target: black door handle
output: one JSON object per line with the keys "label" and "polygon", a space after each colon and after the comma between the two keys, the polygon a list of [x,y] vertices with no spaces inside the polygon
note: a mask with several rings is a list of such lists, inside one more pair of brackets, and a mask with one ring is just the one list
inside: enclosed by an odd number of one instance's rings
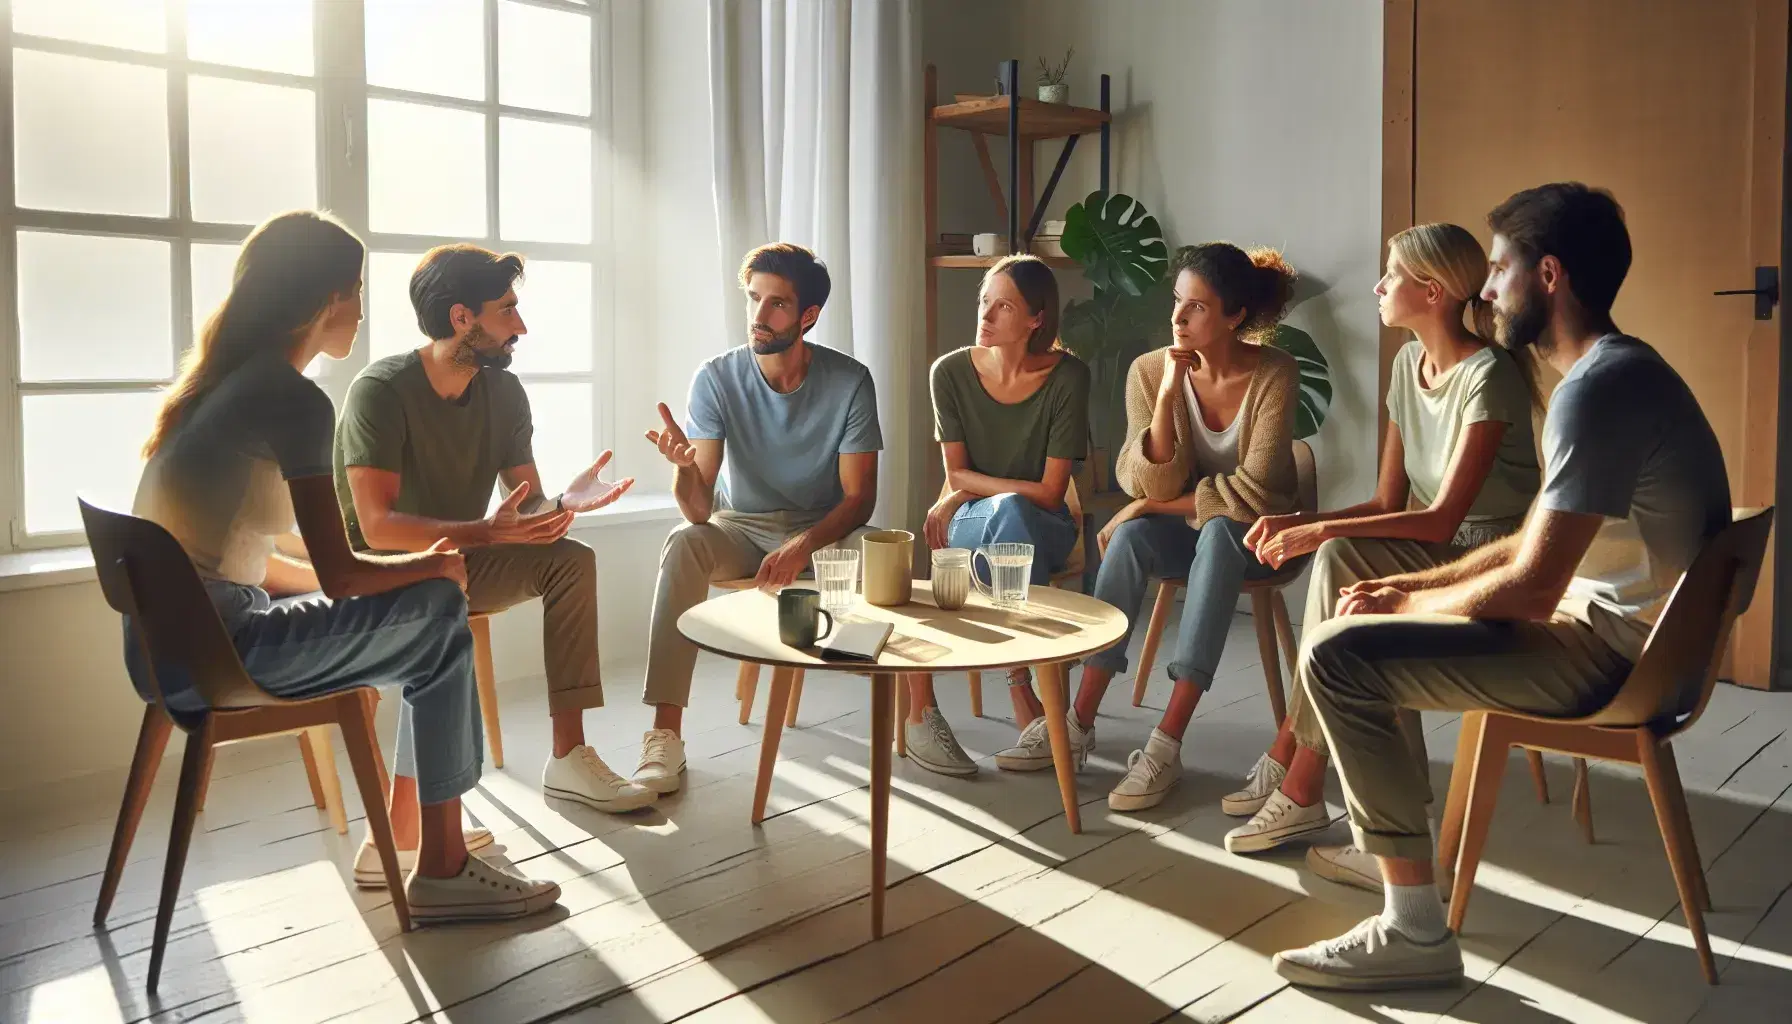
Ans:
{"label": "black door handle", "polygon": [[1751,289],[1722,290],[1713,292],[1714,296],[1743,295],[1751,295],[1755,297],[1755,308],[1754,312],[1756,320],[1772,320],[1774,307],[1779,303],[1780,297],[1779,268],[1775,266],[1756,266],[1755,271],[1755,287]]}

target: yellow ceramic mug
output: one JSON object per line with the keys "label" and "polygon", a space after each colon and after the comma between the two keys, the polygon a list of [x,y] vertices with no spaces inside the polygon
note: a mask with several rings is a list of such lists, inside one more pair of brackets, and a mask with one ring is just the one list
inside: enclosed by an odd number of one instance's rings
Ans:
{"label": "yellow ceramic mug", "polygon": [[863,598],[870,604],[882,606],[896,606],[909,603],[912,591],[912,553],[914,534],[899,529],[870,532],[861,539]]}

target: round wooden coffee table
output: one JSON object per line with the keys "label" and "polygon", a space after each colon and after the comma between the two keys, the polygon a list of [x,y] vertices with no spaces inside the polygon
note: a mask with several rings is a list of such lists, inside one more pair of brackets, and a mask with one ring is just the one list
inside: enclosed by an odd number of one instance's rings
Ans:
{"label": "round wooden coffee table", "polygon": [[798,671],[869,675],[872,681],[871,794],[872,873],[871,890],[873,937],[882,937],[892,747],[895,729],[897,676],[909,672],[982,672],[1029,665],[1039,668],[1040,692],[1062,800],[1070,830],[1081,832],[1066,721],[1068,699],[1065,663],[1115,644],[1127,626],[1123,612],[1086,594],[1034,586],[1025,610],[997,609],[977,593],[958,611],[943,611],[934,606],[928,582],[916,581],[910,604],[885,608],[858,602],[845,618],[890,622],[895,629],[877,663],[823,660],[812,651],[787,647],[778,638],[776,597],[757,590],[739,591],[708,600],[680,616],[679,632],[699,648],[735,660],[773,666],[752,814],[753,824],[762,822],[793,679]]}

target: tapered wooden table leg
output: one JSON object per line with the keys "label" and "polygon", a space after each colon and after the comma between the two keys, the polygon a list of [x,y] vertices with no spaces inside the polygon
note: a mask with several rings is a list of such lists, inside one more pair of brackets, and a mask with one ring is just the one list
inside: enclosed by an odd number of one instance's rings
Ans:
{"label": "tapered wooden table leg", "polygon": [[886,880],[888,825],[893,731],[897,725],[895,721],[894,690],[897,684],[896,675],[889,673],[878,673],[873,676],[872,697],[872,734],[870,742],[871,772],[871,845],[872,871],[870,900],[873,938],[882,938],[884,926],[884,901]]}
{"label": "tapered wooden table leg", "polygon": [[1069,828],[1072,833],[1080,833],[1080,813],[1075,781],[1075,766],[1072,760],[1066,717],[1068,701],[1066,672],[1063,663],[1048,663],[1038,666],[1043,684],[1040,688],[1040,695],[1045,713],[1047,730],[1053,754],[1054,765]]}

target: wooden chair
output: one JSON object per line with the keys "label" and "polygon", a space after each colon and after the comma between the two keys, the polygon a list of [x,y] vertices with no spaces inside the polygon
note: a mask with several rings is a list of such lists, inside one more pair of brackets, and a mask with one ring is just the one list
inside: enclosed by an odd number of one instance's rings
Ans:
{"label": "wooden chair", "polygon": [[[1303,573],[1308,559],[1301,558],[1269,576],[1244,582],[1244,592],[1251,597],[1253,618],[1272,712],[1278,728],[1286,714],[1286,702],[1276,645],[1293,673],[1298,651],[1282,589]],[[1186,584],[1185,578],[1162,579],[1146,631],[1134,685],[1132,701],[1134,707],[1142,705],[1163,633],[1178,590]],[[1302,439],[1292,442],[1297,472],[1298,511],[1318,511],[1315,459],[1310,445]]]}
{"label": "wooden chair", "polygon": [[[738,672],[736,695],[739,705],[739,723],[745,725],[749,722],[761,666],[757,663],[743,661]],[[786,709],[785,722],[786,727],[795,727],[797,719],[800,696],[804,679],[804,672],[798,668],[794,673],[790,694]],[[712,582],[711,586],[719,590],[734,591],[750,589],[756,584],[752,577],[728,581]]]}
{"label": "wooden chair", "polygon": [[1707,544],[1681,578],[1649,636],[1643,652],[1609,705],[1590,715],[1570,720],[1492,711],[1465,713],[1439,840],[1439,862],[1456,863],[1449,926],[1460,933],[1511,745],[1572,755],[1576,769],[1575,813],[1590,840],[1590,800],[1585,786],[1587,757],[1641,765],[1682,907],[1708,984],[1718,983],[1703,916],[1711,903],[1671,740],[1696,722],[1710,699],[1735,619],[1748,607],[1759,574],[1772,521],[1773,508],[1739,510],[1733,523]]}
{"label": "wooden chair", "polygon": [[[102,590],[111,608],[135,620],[152,700],[146,707],[94,915],[95,927],[103,927],[173,725],[187,734],[145,988],[156,991],[185,860],[217,744],[299,732],[311,738],[308,761],[316,761],[315,783],[341,807],[327,730],[334,725],[342,731],[401,929],[410,931],[411,921],[382,794],[384,769],[373,730],[365,686],[308,699],[286,700],[268,693],[249,678],[186,553],[166,530],[148,521],[80,503]],[[207,710],[189,714],[168,709],[156,669],[186,672]]]}

